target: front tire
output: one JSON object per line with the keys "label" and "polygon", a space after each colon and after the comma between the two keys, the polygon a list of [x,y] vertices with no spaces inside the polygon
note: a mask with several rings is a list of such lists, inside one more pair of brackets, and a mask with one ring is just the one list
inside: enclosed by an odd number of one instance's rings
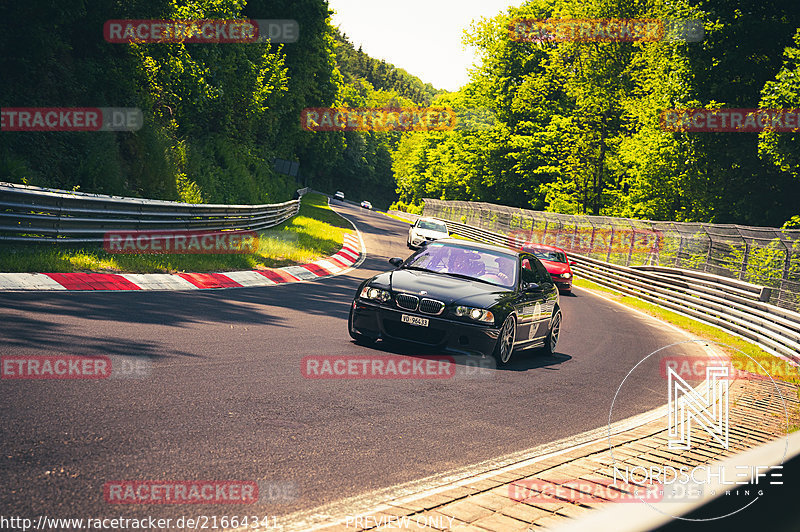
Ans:
{"label": "front tire", "polygon": [[504,322],[499,335],[493,354],[497,362],[500,367],[504,366],[508,364],[513,354],[516,331],[516,319],[513,314],[509,314]]}
{"label": "front tire", "polygon": [[544,347],[541,349],[544,353],[551,356],[556,353],[557,344],[560,336],[560,331],[562,319],[562,314],[559,308],[556,308],[552,318],[551,319],[550,329],[546,338]]}

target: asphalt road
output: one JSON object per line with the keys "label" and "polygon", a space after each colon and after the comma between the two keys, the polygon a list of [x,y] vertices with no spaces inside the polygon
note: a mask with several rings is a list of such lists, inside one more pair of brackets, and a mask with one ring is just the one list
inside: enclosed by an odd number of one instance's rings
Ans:
{"label": "asphalt road", "polygon": [[[357,284],[366,277],[389,268],[388,257],[409,255],[404,243],[407,225],[351,206],[340,206],[341,211],[355,221],[365,240],[368,256],[362,267],[347,274],[314,282],[258,288],[186,292],[0,293],[0,343],[3,355],[118,355],[146,361],[152,369],[145,378],[97,381],[0,380],[0,515],[75,517],[218,515],[281,515],[458,468],[604,426],[617,385],[642,357],[681,338],[674,333],[585,291],[561,299],[564,321],[557,357],[523,351],[512,366],[473,379],[425,380],[310,380],[300,374],[301,359],[308,355],[360,354],[382,356],[387,352],[353,344],[346,331],[347,313]],[[287,502],[241,507],[130,506],[108,505],[101,490],[105,482],[125,479],[270,481],[296,487],[297,496]],[[642,396],[615,411],[616,420],[663,404],[662,381],[642,379],[630,384],[632,394]],[[415,355],[414,349],[392,348],[395,353]]]}

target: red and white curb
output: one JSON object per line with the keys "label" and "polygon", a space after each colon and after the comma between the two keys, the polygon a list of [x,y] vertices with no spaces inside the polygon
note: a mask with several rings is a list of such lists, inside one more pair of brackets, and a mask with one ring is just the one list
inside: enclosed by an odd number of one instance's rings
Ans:
{"label": "red and white curb", "polygon": [[0,273],[0,290],[10,291],[25,290],[65,290],[69,291],[106,290],[187,290],[233,288],[264,286],[313,280],[340,274],[360,263],[364,255],[363,243],[359,234],[345,233],[342,249],[334,255],[306,264],[273,269],[216,273],[138,274],[73,273]]}

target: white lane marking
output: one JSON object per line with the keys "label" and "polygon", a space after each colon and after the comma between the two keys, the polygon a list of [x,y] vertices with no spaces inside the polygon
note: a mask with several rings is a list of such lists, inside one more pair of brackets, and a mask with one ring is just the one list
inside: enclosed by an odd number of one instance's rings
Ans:
{"label": "white lane marking", "polygon": [[275,285],[275,282],[260,274],[254,271],[238,271],[234,272],[223,272],[227,277],[245,287]]}
{"label": "white lane marking", "polygon": [[7,290],[67,290],[64,286],[48,276],[40,273],[0,273],[0,289]]}
{"label": "white lane marking", "polygon": [[200,288],[188,281],[177,275],[171,274],[127,274],[118,274],[143,290],[198,290]]}
{"label": "white lane marking", "polygon": [[314,265],[315,264],[319,266],[332,273],[332,274],[337,272],[343,269],[343,268],[339,266],[328,260],[323,259],[321,260],[315,261]]}
{"label": "white lane marking", "polygon": [[288,266],[279,269],[288,273],[293,276],[303,280],[309,280],[318,278],[318,276],[307,269],[300,266]]}

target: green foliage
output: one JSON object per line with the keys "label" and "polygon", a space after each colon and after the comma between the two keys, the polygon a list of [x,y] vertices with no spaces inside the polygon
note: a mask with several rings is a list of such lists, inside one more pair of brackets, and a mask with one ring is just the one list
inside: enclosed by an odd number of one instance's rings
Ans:
{"label": "green foliage", "polygon": [[795,215],[784,223],[782,227],[784,229],[795,229],[800,228],[800,215]]}
{"label": "green foliage", "polygon": [[[796,199],[800,194],[798,134],[763,134],[759,143],[757,135],[736,133],[674,133],[661,130],[659,114],[669,108],[757,107],[759,98],[763,107],[800,107],[799,63],[800,57],[800,12],[790,0],[748,0],[735,7],[725,0],[628,2],[620,0],[533,0],[474,24],[464,41],[476,49],[481,59],[470,84],[446,98],[450,103],[461,98],[491,108],[498,120],[490,130],[465,135],[458,132],[405,135],[393,157],[400,198],[409,203],[425,197],[484,201],[572,214],[583,213],[667,220],[777,225],[796,212]],[[518,18],[627,18],[700,19],[705,25],[705,41],[697,43],[677,42],[544,43],[514,42],[508,33],[509,21]]]}
{"label": "green foliage", "polygon": [[[784,62],[774,81],[768,81],[763,88],[760,108],[800,108],[800,28],[794,36],[794,45],[784,49]],[[766,131],[760,134],[759,145],[759,153],[766,159],[772,162],[783,171],[791,173],[796,179],[800,179],[800,133],[778,133],[771,131]]]}
{"label": "green foliage", "polygon": [[[304,106],[334,104],[338,88],[327,2],[316,0],[282,3],[233,0],[134,0],[125,4],[110,0],[96,0],[73,5],[47,1],[47,8],[23,3],[3,3],[1,9],[0,67],[4,73],[0,82],[5,105],[51,107],[56,106],[137,107],[143,110],[145,125],[139,132],[111,133],[4,133],[0,153],[0,179],[68,189],[77,186],[84,191],[202,202],[260,203],[290,200],[295,188],[294,178],[274,173],[273,157],[296,159],[309,148],[308,137],[299,130],[297,117]],[[97,38],[105,20],[118,18],[191,19],[233,19],[246,18],[295,18],[306,33],[303,41],[295,45],[245,44],[109,44]],[[312,151],[308,160],[325,159]]]}
{"label": "green foliage", "polygon": [[[262,203],[287,200],[298,186],[344,191],[351,198],[371,200],[379,209],[394,203],[419,207],[424,197],[488,202],[573,214],[585,213],[667,220],[779,225],[797,213],[796,198],[800,196],[800,133],[674,133],[661,130],[658,114],[668,108],[800,107],[800,15],[795,0],[744,0],[735,5],[727,0],[531,0],[474,23],[463,39],[480,56],[469,83],[456,93],[444,93],[403,70],[368,56],[331,25],[327,0],[90,0],[79,2],[0,2],[0,88],[4,105],[46,107],[60,106],[139,107],[146,117],[143,129],[132,133],[4,133],[0,145],[0,179],[69,189],[198,202]],[[106,19],[240,18],[297,19],[302,37],[292,44],[110,44],[97,37]],[[629,18],[700,19],[706,28],[703,42],[532,43],[511,40],[508,23],[515,18]],[[425,133],[311,132],[301,129],[298,116],[305,107],[412,107],[443,105],[457,110],[461,124],[455,131]],[[299,180],[273,171],[275,157],[300,162]]]}
{"label": "green foliage", "polygon": [[398,200],[390,205],[388,210],[394,210],[414,214],[423,215],[423,205],[411,204],[406,203],[400,200]]}

